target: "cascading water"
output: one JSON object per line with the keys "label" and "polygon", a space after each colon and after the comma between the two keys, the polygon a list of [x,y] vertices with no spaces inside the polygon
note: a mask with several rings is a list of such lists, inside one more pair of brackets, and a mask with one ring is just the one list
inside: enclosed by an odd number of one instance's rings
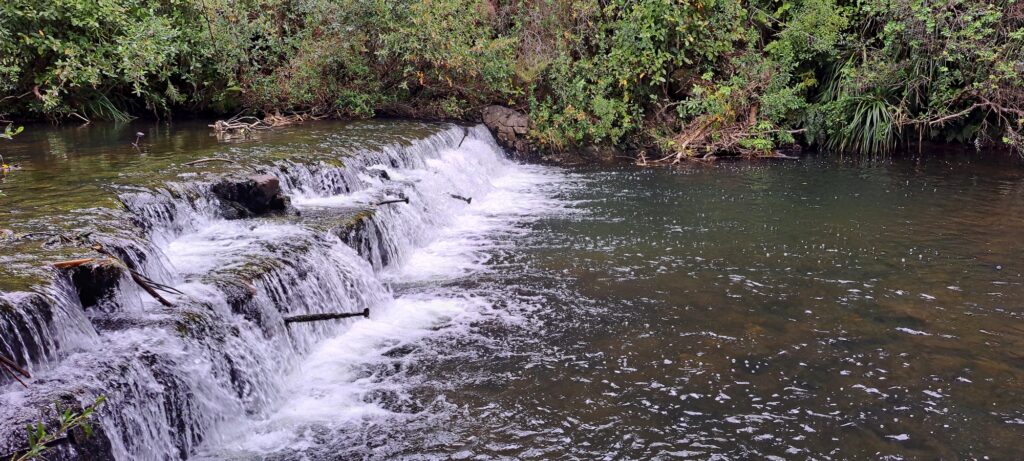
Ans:
{"label": "cascading water", "polygon": [[[504,221],[523,217],[524,200],[543,200],[544,196],[525,192],[546,180],[541,172],[508,162],[486,129],[450,126],[419,140],[364,149],[338,159],[344,163],[278,161],[263,170],[278,180],[293,206],[283,212],[243,220],[218,191],[217,181],[175,182],[156,189],[123,190],[119,196],[126,209],[117,214],[144,231],[124,230],[96,238],[129,267],[181,292],[169,297],[175,306],[166,308],[133,283],[125,273],[115,273],[114,292],[85,296],[79,276],[93,282],[102,277],[95,272],[58,277],[36,301],[46,318],[0,317],[5,335],[0,351],[31,368],[36,375],[26,390],[7,379],[0,402],[0,454],[24,448],[23,425],[44,419],[53,408],[78,408],[105,394],[108,403],[98,412],[96,436],[56,446],[50,458],[117,459],[182,459],[200,451],[214,457],[235,451],[251,453],[302,442],[302,429],[312,422],[383,410],[361,400],[360,377],[347,375],[346,364],[429,332],[438,322],[475,313],[477,300],[430,296],[429,290],[395,299],[389,286],[394,281],[428,283],[435,277],[474,270],[480,262],[474,247],[482,244],[481,233],[501,231]],[[370,308],[371,319],[285,325],[284,316],[309,313],[358,312]],[[9,294],[3,299],[10,311],[26,317],[25,295]],[[240,439],[240,431],[260,436]],[[376,205],[390,199],[408,201]],[[472,198],[471,204],[452,196]]]}

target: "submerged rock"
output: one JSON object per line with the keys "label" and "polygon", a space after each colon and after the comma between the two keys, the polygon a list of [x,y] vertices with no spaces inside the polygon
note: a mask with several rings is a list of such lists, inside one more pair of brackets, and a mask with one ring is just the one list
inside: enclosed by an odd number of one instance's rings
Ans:
{"label": "submerged rock", "polygon": [[220,201],[222,214],[227,219],[239,219],[277,213],[285,213],[292,210],[289,198],[283,194],[278,178],[271,175],[256,175],[241,179],[224,179],[216,183],[211,187],[211,191]]}

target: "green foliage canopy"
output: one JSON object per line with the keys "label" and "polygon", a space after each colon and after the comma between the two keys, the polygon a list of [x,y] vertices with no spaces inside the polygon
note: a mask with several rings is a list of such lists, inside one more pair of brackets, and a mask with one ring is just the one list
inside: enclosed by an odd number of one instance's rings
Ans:
{"label": "green foliage canopy", "polygon": [[499,103],[529,111],[533,124],[530,136],[540,145],[556,149],[596,142],[692,155],[723,151],[758,154],[799,139],[845,152],[880,153],[922,140],[1020,145],[1024,100],[1024,6],[1017,0],[435,0],[12,0],[0,5],[0,112],[21,117],[128,119],[129,115],[178,111],[308,111],[349,116],[392,115],[461,118],[473,117],[483,105]]}

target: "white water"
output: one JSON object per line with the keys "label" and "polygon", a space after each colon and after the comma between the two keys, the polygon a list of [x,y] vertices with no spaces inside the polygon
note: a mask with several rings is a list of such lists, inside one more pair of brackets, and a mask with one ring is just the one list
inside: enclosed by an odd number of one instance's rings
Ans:
{"label": "white water", "polygon": [[[462,334],[481,316],[506,316],[485,296],[462,293],[451,280],[486,273],[491,254],[513,244],[530,220],[561,209],[562,204],[553,198],[563,177],[555,170],[516,164],[506,159],[485,128],[448,127],[426,137],[355,153],[339,150],[337,157],[345,165],[284,162],[269,166],[301,214],[226,221],[206,182],[180,182],[152,191],[136,189],[120,195],[137,227],[110,241],[112,247],[127,248],[125,259],[159,282],[174,287],[183,294],[167,295],[175,306],[163,307],[131,282],[122,280],[114,299],[85,310],[70,284],[54,285],[58,300],[55,330],[85,329],[78,342],[39,329],[31,339],[52,356],[52,364],[41,364],[29,390],[7,387],[0,397],[0,449],[17,450],[23,425],[38,420],[55,400],[72,398],[84,405],[103,394],[108,401],[95,417],[102,442],[96,452],[122,460],[157,460],[190,457],[246,457],[274,451],[296,452],[314,444],[312,427],[329,428],[388,416],[385,406],[370,394],[388,390],[402,399],[401,375],[384,383],[364,374],[367,365],[388,362],[387,351],[443,333]],[[330,312],[357,312],[370,308],[371,318],[284,325],[283,316]],[[375,205],[399,197],[408,197],[409,204]],[[329,134],[320,146],[331,151],[333,141]],[[363,216],[372,209],[372,218],[352,222],[353,216]],[[470,205],[451,196],[473,197]]]}
{"label": "white water", "polygon": [[[386,169],[392,179],[414,181],[421,201],[430,204],[431,216],[400,215],[386,225],[411,231],[400,239],[410,248],[401,254],[398,262],[379,272],[381,282],[405,287],[398,296],[386,298],[372,308],[371,319],[357,321],[344,331],[320,344],[288,375],[281,386],[285,391],[269,413],[230,422],[221,437],[205,446],[200,457],[212,459],[261,457],[274,453],[299,453],[318,444],[318,436],[325,430],[344,434],[344,428],[356,425],[400,421],[402,416],[391,412],[372,396],[383,387],[402,396],[403,378],[382,380],[364,370],[401,359],[387,356],[388,351],[422,342],[437,334],[466,334],[474,322],[488,316],[502,316],[507,321],[517,321],[512,313],[495,310],[490,299],[461,292],[457,284],[443,283],[488,272],[488,261],[497,250],[515,246],[515,237],[527,231],[525,224],[548,214],[564,211],[564,204],[551,196],[563,176],[556,171],[542,167],[518,165],[500,158],[491,143],[474,140],[465,142],[461,149],[447,149],[418,169]],[[303,195],[295,199],[298,208],[350,206],[370,196],[360,192],[347,195],[323,196]],[[469,206],[448,196],[453,189],[473,198]]]}

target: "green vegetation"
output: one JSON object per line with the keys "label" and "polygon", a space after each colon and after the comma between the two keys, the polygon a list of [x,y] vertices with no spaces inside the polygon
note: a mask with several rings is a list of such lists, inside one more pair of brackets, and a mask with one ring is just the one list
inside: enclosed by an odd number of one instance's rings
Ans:
{"label": "green vegetation", "polygon": [[1024,147],[1024,3],[1020,0],[518,0],[53,0],[11,0],[0,5],[0,114],[23,118],[126,119],[132,115],[167,115],[174,111],[308,112],[344,116],[390,115],[462,118],[475,116],[483,105],[498,103],[528,111],[534,124],[530,137],[540,146],[557,149],[602,142],[664,155],[666,161],[724,151],[757,155],[799,140],[846,152],[883,153],[925,140]]}
{"label": "green vegetation", "polygon": [[93,434],[90,420],[98,407],[104,404],[106,400],[105,396],[99,396],[92,405],[84,407],[80,412],[74,412],[67,410],[62,413],[57,421],[58,425],[53,432],[47,431],[46,425],[42,422],[28,426],[28,448],[22,452],[13,455],[10,461],[25,461],[37,459],[46,459],[46,453],[51,446],[71,436],[74,431],[81,430],[84,437],[89,437]]}

